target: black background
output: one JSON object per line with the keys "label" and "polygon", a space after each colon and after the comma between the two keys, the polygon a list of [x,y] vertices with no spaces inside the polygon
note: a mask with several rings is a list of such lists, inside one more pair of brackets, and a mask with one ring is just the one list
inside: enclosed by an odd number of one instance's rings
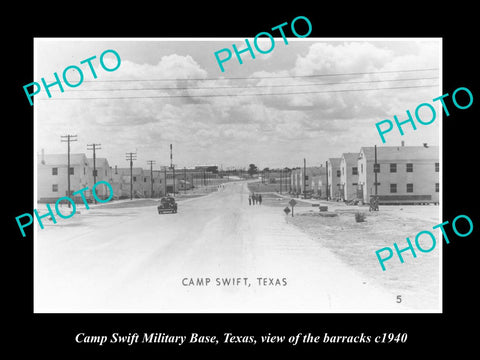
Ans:
{"label": "black background", "polygon": [[[328,6],[314,2],[302,8],[288,3],[272,5],[267,10],[245,3],[197,4],[194,8],[185,2],[175,9],[159,3],[146,4],[122,2],[101,6],[91,3],[58,6],[32,5],[20,10],[13,7],[4,15],[12,21],[1,24],[6,45],[2,61],[8,84],[2,93],[4,112],[4,159],[8,163],[3,167],[4,201],[4,224],[7,229],[5,259],[3,297],[9,304],[4,310],[7,321],[2,324],[8,335],[2,342],[4,347],[14,350],[17,357],[33,351],[35,355],[64,356],[85,353],[111,354],[115,353],[146,352],[159,356],[167,352],[194,353],[229,351],[305,352],[318,357],[349,351],[357,355],[366,352],[388,357],[400,354],[407,356],[430,355],[450,349],[465,355],[475,344],[478,326],[473,317],[477,309],[477,287],[478,200],[480,191],[475,173],[478,169],[475,124],[479,120],[478,73],[476,22],[474,7],[460,2],[423,8],[407,3],[385,3],[380,7],[358,3],[354,6],[346,3]],[[291,20],[300,15],[308,17],[314,27],[310,37],[443,37],[443,92],[451,94],[459,87],[467,87],[474,95],[473,105],[467,110],[458,109],[447,99],[451,115],[443,118],[443,219],[451,222],[459,214],[467,214],[473,221],[475,231],[467,238],[458,238],[451,230],[447,230],[451,243],[443,246],[443,290],[444,314],[138,314],[33,314],[33,241],[31,227],[27,230],[27,238],[22,238],[14,217],[33,210],[33,112],[23,92],[23,85],[33,82],[33,37],[254,37],[257,33]],[[109,335],[114,332],[162,332],[177,335],[187,335],[191,332],[221,337],[225,331],[239,335],[295,335],[299,332],[320,335],[326,332],[330,335],[380,335],[385,332],[408,333],[408,341],[404,344],[311,344],[300,344],[293,348],[290,344],[224,345],[188,345],[140,344],[132,346],[76,344],[73,337],[80,332],[95,335]]]}

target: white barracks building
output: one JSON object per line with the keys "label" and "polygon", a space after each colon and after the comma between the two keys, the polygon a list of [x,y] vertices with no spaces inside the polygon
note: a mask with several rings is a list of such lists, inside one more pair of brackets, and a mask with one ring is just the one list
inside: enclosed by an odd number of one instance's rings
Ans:
{"label": "white barracks building", "polygon": [[[424,203],[438,203],[440,187],[439,166],[439,146],[405,146],[383,146],[377,147],[377,162],[379,169],[377,173],[377,191],[380,203],[387,204],[403,203],[407,204]],[[374,147],[361,147],[358,159],[358,197],[363,198],[363,202],[370,202],[370,195],[375,195],[375,177],[374,168],[375,154]]]}

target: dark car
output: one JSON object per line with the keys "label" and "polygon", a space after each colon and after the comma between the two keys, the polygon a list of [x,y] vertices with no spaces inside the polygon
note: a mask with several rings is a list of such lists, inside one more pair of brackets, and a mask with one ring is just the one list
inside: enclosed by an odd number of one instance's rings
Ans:
{"label": "dark car", "polygon": [[177,203],[176,203],[174,198],[172,197],[165,197],[160,200],[160,204],[157,207],[158,213],[161,214],[169,212],[172,213],[177,213]]}

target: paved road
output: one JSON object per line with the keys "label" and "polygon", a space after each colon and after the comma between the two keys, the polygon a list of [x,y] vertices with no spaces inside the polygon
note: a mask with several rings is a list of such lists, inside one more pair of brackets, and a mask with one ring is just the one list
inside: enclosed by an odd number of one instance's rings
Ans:
{"label": "paved road", "polygon": [[226,184],[224,189],[201,198],[186,200],[180,203],[178,214],[158,215],[153,206],[122,208],[95,208],[36,232],[35,311],[42,312],[321,312],[386,312],[407,310],[395,302],[395,295],[373,286],[370,280],[355,272],[317,242],[285,220],[281,207],[249,206],[246,182]]}

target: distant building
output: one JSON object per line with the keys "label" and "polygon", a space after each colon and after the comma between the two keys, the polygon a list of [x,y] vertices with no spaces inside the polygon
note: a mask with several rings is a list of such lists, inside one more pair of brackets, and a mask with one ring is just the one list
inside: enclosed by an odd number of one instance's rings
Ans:
{"label": "distant building", "polygon": [[199,166],[195,166],[195,170],[206,170],[204,171],[212,173],[217,174],[218,172],[218,166],[214,165],[201,165]]}
{"label": "distant building", "polygon": [[[166,189],[165,188],[165,172],[162,170],[153,170],[153,194],[150,194],[150,197],[157,198],[161,198],[159,197],[165,196]],[[150,177],[150,172],[148,171],[147,171],[149,179]]]}
{"label": "distant building", "polygon": [[321,166],[317,167],[310,167],[306,169],[307,181],[306,179],[307,188],[307,192],[309,191],[311,195],[321,198],[326,198],[327,193],[326,192],[327,174],[326,167]]}
{"label": "distant building", "polygon": [[120,196],[120,192],[121,184],[120,177],[118,173],[118,169],[116,164],[114,168],[110,167],[111,182],[110,183],[113,189],[114,196],[112,197],[117,200]]}
{"label": "distant building", "polygon": [[181,180],[180,174],[181,170],[174,169],[174,170],[169,168],[167,171],[166,186],[166,188],[167,194],[171,194],[178,193],[180,189],[180,178]]}
{"label": "distant building", "polygon": [[[68,191],[68,175],[67,171],[68,163],[68,159],[67,154],[43,154],[37,156],[37,201],[43,203],[53,203],[62,197],[68,196],[78,203],[83,203],[81,195],[72,196],[73,193],[86,187],[92,188],[93,184],[90,178],[92,170],[87,159],[86,155],[82,153],[70,154],[70,197]],[[91,199],[91,192],[85,192],[85,198]]]}
{"label": "distant building", "polygon": [[267,184],[273,184],[272,190],[281,191],[282,193],[287,192],[287,193],[291,191],[292,185],[291,169],[287,168],[279,169],[264,169],[258,172],[262,181],[262,183]]}
{"label": "distant building", "polygon": [[114,190],[115,198],[121,199],[125,199],[131,196],[130,190],[132,185],[132,198],[142,198],[146,197],[145,190],[146,192],[146,183],[147,181],[144,175],[144,169],[136,167],[132,168],[132,177],[130,174],[130,168],[119,168],[115,167],[115,169],[112,173],[112,177],[114,185]]}
{"label": "distant building", "polygon": [[[206,167],[197,167],[193,169],[189,168],[177,168],[173,169],[169,167],[162,167],[162,170],[153,170],[153,197],[158,197],[183,191],[187,191],[197,187],[216,185],[221,175],[206,170]],[[152,183],[150,183],[150,171],[144,169],[144,176],[146,179],[147,188],[144,190],[147,197],[150,197]]]}
{"label": "distant building", "polygon": [[329,199],[340,200],[338,199],[343,199],[343,195],[341,187],[341,167],[340,169],[341,158],[329,158],[327,163],[328,167],[328,193]]}
{"label": "distant building", "polygon": [[341,175],[340,178],[340,189],[343,200],[348,201],[356,199],[360,195],[357,194],[358,182],[358,153],[343,153],[341,157],[340,166]]}
{"label": "distant building", "polygon": [[300,194],[302,190],[301,177],[302,172],[299,167],[291,169],[290,183],[291,187],[291,193],[296,195]]}
{"label": "distant building", "polygon": [[[112,175],[112,170],[106,158],[96,158],[95,160],[96,178],[94,182],[94,175],[93,177],[94,169],[93,158],[88,158],[87,160],[90,168],[89,177],[88,179],[89,183],[89,189],[90,193],[95,182],[105,181],[112,185],[113,180]],[[107,199],[110,195],[110,191],[106,184],[98,184],[95,189],[96,196],[101,199]],[[93,196],[93,194],[90,195]]]}
{"label": "distant building", "polygon": [[291,182],[292,189],[292,193],[299,195],[303,195],[305,193],[310,196],[326,197],[326,181],[327,179],[326,168],[322,166],[317,167],[307,167],[304,174],[304,168],[302,167],[292,169]]}
{"label": "distant building", "polygon": [[[382,146],[377,148],[377,161],[379,168],[377,175],[377,187],[380,203],[439,203],[439,146]],[[369,201],[371,195],[375,195],[374,152],[374,147],[361,147],[358,162],[359,172],[359,191],[365,202]]]}
{"label": "distant building", "polygon": [[[138,167],[132,168],[132,177],[130,173],[130,168],[111,167],[106,158],[95,158],[95,179],[93,158],[87,158],[84,153],[78,154],[70,154],[70,184],[71,194],[81,189],[88,188],[82,195],[90,202],[94,200],[92,189],[95,182],[105,181],[109,183],[113,191],[113,199],[125,199],[130,198],[131,184],[133,198],[158,198],[170,194],[191,190],[197,187],[203,187],[208,191],[212,191],[223,181],[217,166],[199,166],[192,169],[163,167],[159,170],[148,170]],[[55,203],[58,198],[68,196],[67,154],[53,154],[45,155],[43,151],[38,155],[37,168],[37,201],[42,202]],[[98,199],[105,199],[110,197],[110,188],[105,184],[98,184],[95,188],[95,193]],[[78,203],[83,202],[81,194],[71,197]]]}

